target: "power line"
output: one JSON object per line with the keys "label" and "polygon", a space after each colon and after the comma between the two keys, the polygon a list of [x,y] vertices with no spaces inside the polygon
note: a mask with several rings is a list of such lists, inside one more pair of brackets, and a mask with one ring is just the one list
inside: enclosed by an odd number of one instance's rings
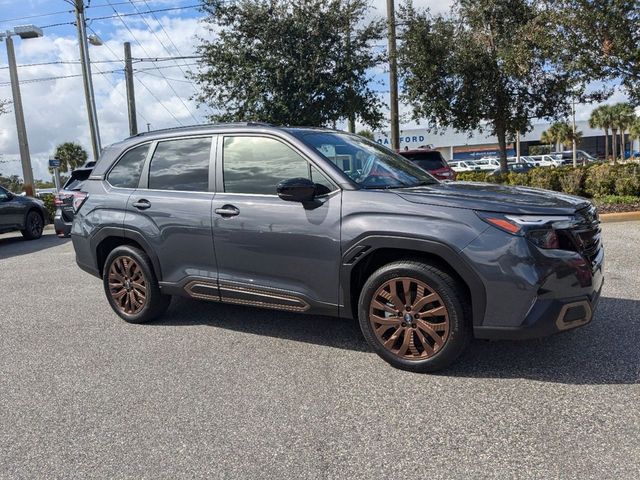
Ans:
{"label": "power line", "polygon": [[17,21],[31,19],[36,18],[40,18],[48,16],[61,15],[59,14],[73,13],[73,10],[65,10],[67,11],[62,11],[46,13],[26,16],[0,20],[0,23],[9,23]]}
{"label": "power line", "polygon": [[[136,37],[132,31],[126,23],[121,17],[118,13],[115,8],[112,7],[113,11],[118,15],[118,18],[123,25],[127,30],[134,40],[140,47],[147,56],[150,56],[148,52]],[[171,90],[180,101],[189,115],[193,118],[194,122],[198,123],[198,120],[188,107],[182,98],[177,92],[171,83],[170,84],[167,80],[167,84]],[[158,69],[158,70],[162,76],[162,72]],[[112,3],[107,0],[107,3]]]}
{"label": "power line", "polygon": [[[163,32],[165,36],[173,47],[178,55],[182,55],[179,49],[171,37],[167,32],[162,23],[158,18],[155,13],[152,12],[151,14],[158,24]],[[189,81],[193,90],[195,95],[198,96],[198,91],[192,81]],[[180,66],[180,69],[185,79],[188,77],[186,72]],[[143,0],[148,9],[151,10],[150,6],[147,2],[147,0]],[[209,111],[209,113],[213,114],[212,110],[209,106],[205,104],[206,107]],[[175,65],[179,65],[178,61],[174,60]],[[133,0],[129,0],[132,2],[133,4]],[[170,54],[172,52],[167,52]],[[169,50],[165,48],[167,51]]]}
{"label": "power line", "polygon": [[[157,103],[161,105],[163,109],[169,113],[171,117],[173,117],[176,122],[182,126],[184,125],[166,106],[163,102],[159,100],[147,86],[138,78],[135,79],[142,85],[144,89],[148,91],[151,96],[157,101]],[[104,45],[114,57],[118,57],[116,53],[111,49],[107,43],[104,43]],[[88,28],[95,34],[97,33],[89,26]],[[155,69],[163,68],[167,67],[157,67],[156,65]]]}
{"label": "power line", "polygon": [[[113,7],[114,14],[105,16],[98,17],[94,17],[88,20],[94,21],[97,20],[113,19],[122,17],[142,15],[153,13],[169,11],[180,10],[194,8],[200,8],[202,5],[187,5],[189,6],[173,7],[161,9],[157,9],[146,11],[141,12],[121,13],[117,12]],[[110,6],[113,4],[108,2]]]}

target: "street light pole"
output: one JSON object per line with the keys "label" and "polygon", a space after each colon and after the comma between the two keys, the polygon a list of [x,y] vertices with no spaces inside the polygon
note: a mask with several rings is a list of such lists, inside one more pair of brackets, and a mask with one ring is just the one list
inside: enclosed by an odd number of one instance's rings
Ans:
{"label": "street light pole", "polygon": [[125,75],[126,92],[128,109],[129,125],[129,133],[131,137],[138,133],[134,85],[131,50],[131,46],[130,42],[124,42]]}
{"label": "street light pole", "polygon": [[399,125],[398,100],[397,58],[396,35],[396,29],[394,7],[394,0],[387,0],[388,43],[389,59],[389,75],[390,97],[390,108],[391,148],[399,151],[400,147],[399,136],[400,138]]}
{"label": "street light pole", "polygon": [[101,144],[95,103],[95,99],[92,81],[91,71],[85,20],[83,0],[75,0],[76,21],[77,27],[84,88],[89,123],[94,160],[97,160],[101,151]]}
{"label": "street light pole", "polygon": [[23,109],[13,42],[12,35],[18,35],[24,38],[34,38],[42,35],[42,30],[36,27],[30,26],[17,27],[13,30],[0,34],[0,40],[4,39],[6,43],[13,102],[13,107],[15,115],[21,161],[22,165],[24,186],[24,190],[27,196],[34,196],[35,191],[34,186],[34,180],[31,162]]}

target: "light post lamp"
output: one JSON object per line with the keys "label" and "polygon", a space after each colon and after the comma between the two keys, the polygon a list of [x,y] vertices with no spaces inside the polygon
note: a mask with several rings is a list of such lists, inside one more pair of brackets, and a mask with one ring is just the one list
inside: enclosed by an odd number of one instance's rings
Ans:
{"label": "light post lamp", "polygon": [[14,109],[18,136],[20,155],[22,164],[24,184],[24,189],[27,196],[34,196],[34,181],[24,117],[16,62],[12,36],[18,36],[23,39],[28,39],[42,37],[43,33],[42,29],[33,25],[26,25],[24,26],[19,26],[0,34],[0,41],[4,40],[6,44]]}

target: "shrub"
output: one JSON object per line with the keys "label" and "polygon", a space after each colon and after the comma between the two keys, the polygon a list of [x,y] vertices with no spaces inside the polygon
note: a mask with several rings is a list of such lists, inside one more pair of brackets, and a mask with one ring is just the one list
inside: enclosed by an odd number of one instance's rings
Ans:
{"label": "shrub", "polygon": [[632,175],[619,175],[615,180],[615,193],[620,196],[640,196],[640,177]]}
{"label": "shrub", "polygon": [[590,167],[585,182],[585,191],[588,196],[596,197],[613,194],[615,186],[615,167],[608,164],[602,164]]}
{"label": "shrub", "polygon": [[550,190],[561,191],[561,187],[559,179],[558,169],[546,167],[544,168],[535,168],[529,171],[527,175],[528,179],[528,186],[539,188]]}
{"label": "shrub", "polygon": [[481,182],[487,182],[487,172],[471,171],[467,172],[458,172],[456,178],[458,181]]}
{"label": "shrub", "polygon": [[44,205],[49,217],[47,222],[53,222],[53,221],[55,214],[55,210],[56,208],[54,204],[54,195],[50,194],[46,194],[46,195],[41,196],[41,199],[44,203]]}
{"label": "shrub", "polygon": [[564,168],[558,169],[558,179],[561,191],[573,195],[585,196],[585,180],[587,169],[582,167],[574,168],[570,167],[568,168]]}

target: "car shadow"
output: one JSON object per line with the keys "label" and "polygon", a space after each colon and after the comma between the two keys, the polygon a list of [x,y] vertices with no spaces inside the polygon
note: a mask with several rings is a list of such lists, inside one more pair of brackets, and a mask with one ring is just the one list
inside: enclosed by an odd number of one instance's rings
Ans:
{"label": "car shadow", "polygon": [[41,238],[34,240],[25,240],[19,232],[0,235],[0,259],[4,259],[33,253],[62,245],[68,242],[68,238],[64,239],[56,236],[54,230],[45,230]]}
{"label": "car shadow", "polygon": [[[476,378],[518,378],[548,382],[591,385],[608,384],[636,384],[640,379],[640,300],[602,298],[593,321],[587,326],[543,339],[524,341],[473,341],[465,353],[451,367],[438,374],[442,376]],[[175,297],[167,314],[153,325],[208,325],[235,331],[364,352],[372,352],[362,336],[357,321],[321,316],[305,315],[240,306],[220,304]]]}

